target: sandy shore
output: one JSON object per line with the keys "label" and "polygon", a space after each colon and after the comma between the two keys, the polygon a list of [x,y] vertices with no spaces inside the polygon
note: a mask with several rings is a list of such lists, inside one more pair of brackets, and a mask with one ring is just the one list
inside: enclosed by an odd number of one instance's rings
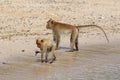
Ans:
{"label": "sandy shore", "polygon": [[[120,9],[119,0],[100,0],[102,1],[96,0],[1,0],[0,3],[0,45],[1,43],[0,50],[0,80],[120,80],[120,36]],[[93,28],[85,28],[80,30],[79,37],[79,51],[73,52],[67,52],[69,49],[69,35],[62,35],[61,41],[59,49],[55,52],[58,59],[52,64],[40,63],[40,54],[37,56],[35,56],[35,51],[39,49],[36,47],[35,40],[37,37],[48,38],[52,38],[52,32],[45,28],[47,20],[49,20],[50,17],[58,21],[68,23],[75,25],[79,25],[90,24],[94,23],[102,27],[106,32],[110,42],[108,44],[103,34],[99,29]]]}

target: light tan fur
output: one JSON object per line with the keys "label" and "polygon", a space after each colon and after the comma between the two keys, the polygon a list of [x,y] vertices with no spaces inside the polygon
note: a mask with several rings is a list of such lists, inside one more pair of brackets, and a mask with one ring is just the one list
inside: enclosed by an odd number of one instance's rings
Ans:
{"label": "light tan fur", "polygon": [[[71,50],[70,51],[78,50],[78,43],[79,29],[85,27],[90,27],[91,26],[96,27],[103,31],[104,34],[108,42],[109,42],[109,41],[105,32],[100,26],[94,25],[86,25],[76,26],[68,24],[55,21],[51,19],[47,22],[46,28],[49,29],[51,29],[53,33],[53,39],[56,43],[56,47],[58,48],[60,41],[60,36],[61,32],[65,31],[63,32],[69,31],[71,34],[70,40],[70,44]],[[77,49],[74,49],[74,45],[75,47]]]}
{"label": "light tan fur", "polygon": [[[53,41],[49,39],[43,38],[45,39],[38,38],[37,40],[36,38],[36,43],[38,48],[40,48],[41,52],[41,62],[45,62],[43,61],[48,62],[49,61],[51,64],[56,58],[54,52],[56,48],[56,43]],[[52,55],[52,59],[48,60],[48,57],[49,53],[53,54]],[[45,58],[45,60],[42,59]]]}

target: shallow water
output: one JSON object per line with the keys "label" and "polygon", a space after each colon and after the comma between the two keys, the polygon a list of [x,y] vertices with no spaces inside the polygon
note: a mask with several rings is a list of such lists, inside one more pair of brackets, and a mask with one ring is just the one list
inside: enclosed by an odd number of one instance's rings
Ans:
{"label": "shallow water", "polygon": [[0,64],[0,80],[39,80],[119,80],[120,78],[120,49],[119,51],[120,46],[115,46],[97,45],[90,45],[92,46],[87,46],[82,48],[77,52],[66,52],[62,50],[60,50],[56,51],[57,60],[53,63],[52,64],[46,63],[42,63],[38,60],[40,60],[40,54],[37,55],[39,56],[34,56],[34,55],[31,51],[30,53],[26,51],[27,52],[21,52],[21,53],[8,58],[5,62]]}

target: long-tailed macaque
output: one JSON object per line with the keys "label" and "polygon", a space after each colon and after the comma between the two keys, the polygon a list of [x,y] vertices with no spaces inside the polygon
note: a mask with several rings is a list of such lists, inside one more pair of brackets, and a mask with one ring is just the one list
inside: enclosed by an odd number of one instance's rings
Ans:
{"label": "long-tailed macaque", "polygon": [[[100,26],[94,25],[86,25],[76,26],[68,24],[55,21],[51,19],[47,22],[46,28],[49,29],[51,29],[53,33],[53,39],[56,43],[56,48],[58,48],[60,41],[60,36],[61,32],[64,32],[69,31],[71,34],[70,40],[70,44],[71,50],[69,51],[74,51],[74,50],[78,51],[78,42],[79,30],[80,28],[89,27],[91,26],[96,27],[103,31],[104,34],[108,42],[109,42],[109,41],[105,32]],[[77,49],[74,49],[74,45],[75,47]]]}
{"label": "long-tailed macaque", "polygon": [[[54,52],[56,48],[56,43],[53,41],[49,39],[45,39],[44,37],[44,39],[38,38],[37,40],[36,38],[36,43],[38,48],[40,48],[41,52],[41,60],[42,64],[44,61],[47,62],[51,63],[56,60],[56,56],[55,56]],[[48,60],[48,56],[50,52],[52,55],[52,59]],[[37,53],[38,53],[38,52],[37,51]],[[43,59],[44,58],[46,59]]]}

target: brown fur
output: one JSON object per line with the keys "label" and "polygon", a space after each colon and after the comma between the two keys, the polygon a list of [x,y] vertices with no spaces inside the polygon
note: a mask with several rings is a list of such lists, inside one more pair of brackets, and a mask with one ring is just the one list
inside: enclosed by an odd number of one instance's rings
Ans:
{"label": "brown fur", "polygon": [[53,33],[53,39],[56,43],[56,47],[58,48],[60,41],[60,35],[62,31],[66,31],[64,32],[69,31],[71,33],[70,44],[71,50],[69,51],[74,51],[74,47],[74,45],[76,49],[75,50],[78,50],[78,42],[79,30],[80,28],[93,26],[98,28],[103,31],[104,34],[107,40],[108,41],[109,41],[105,32],[102,28],[96,25],[88,25],[76,26],[64,23],[57,22],[51,19],[47,22],[46,28],[49,29],[51,29]]}
{"label": "brown fur", "polygon": [[[41,52],[41,62],[45,62],[43,61],[48,62],[48,55],[50,52],[53,56],[51,60],[50,61],[51,64],[56,58],[54,52],[56,48],[56,43],[53,41],[49,39],[42,39],[38,38],[37,40],[36,38],[36,43],[38,48],[40,48]],[[42,59],[45,58],[45,60]],[[43,57],[44,56],[46,57]]]}

